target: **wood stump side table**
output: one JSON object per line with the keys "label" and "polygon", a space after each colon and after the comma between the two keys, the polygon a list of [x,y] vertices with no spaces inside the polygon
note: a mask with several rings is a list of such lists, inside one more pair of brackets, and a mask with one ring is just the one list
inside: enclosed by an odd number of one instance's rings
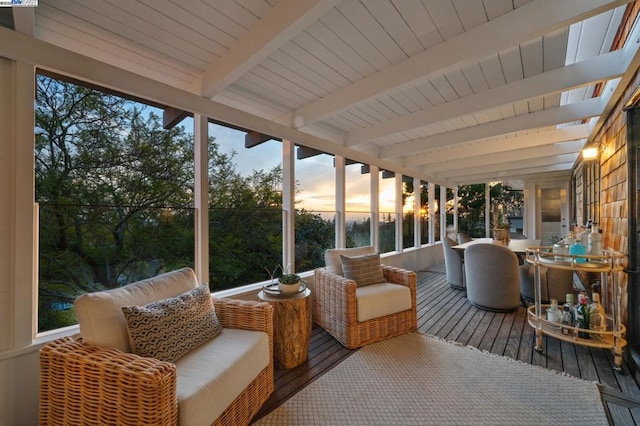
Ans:
{"label": "wood stump side table", "polygon": [[267,302],[273,306],[274,356],[276,366],[281,369],[291,369],[305,362],[308,358],[308,351],[312,325],[311,316],[311,291],[307,288],[305,291],[290,297],[282,297],[269,295],[263,291],[259,291],[258,298],[263,301]]}

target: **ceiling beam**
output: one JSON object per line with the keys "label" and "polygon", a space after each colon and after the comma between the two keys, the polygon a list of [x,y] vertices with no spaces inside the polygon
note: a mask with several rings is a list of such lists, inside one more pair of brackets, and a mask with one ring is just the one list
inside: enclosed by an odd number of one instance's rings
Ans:
{"label": "ceiling beam", "polygon": [[435,72],[441,72],[447,68],[472,61],[564,27],[629,2],[631,0],[536,0],[469,30],[455,37],[373,74],[306,105],[293,112],[287,119],[295,128],[299,128],[331,115],[338,113],[351,106],[413,82]]}
{"label": "ceiling beam", "polygon": [[170,129],[174,127],[178,124],[185,118],[191,115],[188,111],[181,110],[171,107],[166,107],[163,111],[163,129]]}
{"label": "ceiling beam", "polygon": [[543,174],[546,176],[550,173],[569,174],[574,162],[538,167],[524,168],[519,170],[501,171],[486,173],[463,175],[453,178],[449,182],[454,185],[474,184],[509,179],[521,179],[525,177],[532,177],[536,175]]}
{"label": "ceiling beam", "polygon": [[383,169],[388,169],[427,180],[414,169],[408,169],[397,163],[378,158],[370,154],[345,148],[335,143],[311,134],[299,131],[272,121],[194,94],[190,92],[117,67],[6,28],[0,27],[0,56],[15,60],[28,62],[42,69],[82,80],[86,82],[132,95],[158,104],[170,106],[206,116],[220,123],[227,123],[231,126],[272,135],[275,138],[295,141],[299,144],[356,160],[363,164],[371,164]]}
{"label": "ceiling beam", "polygon": [[[485,166],[509,162],[555,156],[561,156],[565,154],[579,154],[584,144],[578,140],[573,142],[568,142],[515,150],[505,151],[488,155],[484,155],[465,157],[450,161],[445,161],[425,166],[425,173],[435,173],[444,172],[450,170],[456,170],[472,168],[481,165]],[[560,161],[560,157],[555,158]],[[502,145],[498,143],[494,145]]]}
{"label": "ceiling beam", "polygon": [[564,154],[558,158],[549,157],[534,159],[529,159],[505,162],[497,164],[485,165],[462,169],[446,171],[433,174],[442,180],[451,180],[462,174],[467,175],[473,175],[497,173],[505,173],[511,175],[524,169],[538,167],[544,167],[556,164],[573,164],[577,158],[578,154]]}
{"label": "ceiling beam", "polygon": [[352,147],[380,138],[461,116],[475,113],[508,104],[541,96],[552,94],[601,81],[619,77],[623,74],[626,68],[623,51],[619,50],[546,72],[465,97],[382,122],[368,127],[356,130],[346,135],[345,140],[345,146]]}
{"label": "ceiling beam", "polygon": [[340,0],[281,0],[243,36],[222,56],[215,59],[206,70],[192,85],[192,90],[208,98],[212,98],[218,93],[225,89],[276,50],[286,43],[297,34],[338,4]]}
{"label": "ceiling beam", "polygon": [[403,164],[408,167],[432,164],[455,160],[465,157],[470,157],[503,152],[506,150],[516,150],[588,138],[591,131],[591,126],[586,123],[583,124],[559,128],[551,130],[495,140],[489,140],[467,145],[457,145],[445,150],[440,150],[423,153],[417,155],[409,156],[403,158]]}
{"label": "ceiling beam", "polygon": [[311,148],[304,146],[299,146],[297,147],[296,158],[299,160],[323,154],[325,154],[325,152],[312,148]]}
{"label": "ceiling beam", "polygon": [[15,30],[22,33],[30,36],[35,37],[35,7],[12,7],[14,26]]}
{"label": "ceiling beam", "polygon": [[469,127],[458,130],[387,146],[380,148],[380,158],[390,158],[408,155],[429,149],[433,149],[510,133],[540,127],[551,126],[597,116],[602,112],[603,106],[600,98],[592,98],[585,101],[539,111]]}

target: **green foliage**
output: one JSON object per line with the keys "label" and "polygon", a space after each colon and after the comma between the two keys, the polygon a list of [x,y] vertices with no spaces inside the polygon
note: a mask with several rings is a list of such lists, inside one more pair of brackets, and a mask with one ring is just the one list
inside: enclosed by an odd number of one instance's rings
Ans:
{"label": "green foliage", "polygon": [[284,284],[295,284],[299,282],[301,278],[299,275],[290,273],[286,273],[281,275],[278,279],[279,283]]}

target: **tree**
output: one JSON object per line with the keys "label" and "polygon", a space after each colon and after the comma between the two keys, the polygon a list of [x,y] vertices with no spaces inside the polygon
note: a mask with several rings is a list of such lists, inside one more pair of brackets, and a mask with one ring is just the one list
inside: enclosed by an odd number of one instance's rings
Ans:
{"label": "tree", "polygon": [[[120,97],[39,75],[37,79],[35,161],[36,200],[40,206],[40,313],[52,312],[70,304],[78,294],[99,289],[116,287],[162,270],[193,263],[193,244],[183,243],[193,239],[192,209],[187,207],[192,205],[193,183],[192,138],[188,137],[182,128],[163,130],[155,114],[145,114],[140,105]],[[47,329],[55,319],[41,315],[40,328]]]}

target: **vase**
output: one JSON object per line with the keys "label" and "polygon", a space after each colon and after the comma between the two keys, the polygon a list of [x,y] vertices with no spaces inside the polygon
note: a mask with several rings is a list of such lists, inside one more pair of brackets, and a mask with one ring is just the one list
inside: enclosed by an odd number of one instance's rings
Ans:
{"label": "vase", "polygon": [[279,290],[284,294],[288,294],[297,293],[299,290],[300,286],[300,282],[296,282],[298,283],[287,284],[279,283],[278,286]]}
{"label": "vase", "polygon": [[510,230],[508,229],[499,228],[495,228],[491,231],[493,231],[493,237],[494,241],[499,241],[505,243],[503,244],[508,244],[510,240]]}

